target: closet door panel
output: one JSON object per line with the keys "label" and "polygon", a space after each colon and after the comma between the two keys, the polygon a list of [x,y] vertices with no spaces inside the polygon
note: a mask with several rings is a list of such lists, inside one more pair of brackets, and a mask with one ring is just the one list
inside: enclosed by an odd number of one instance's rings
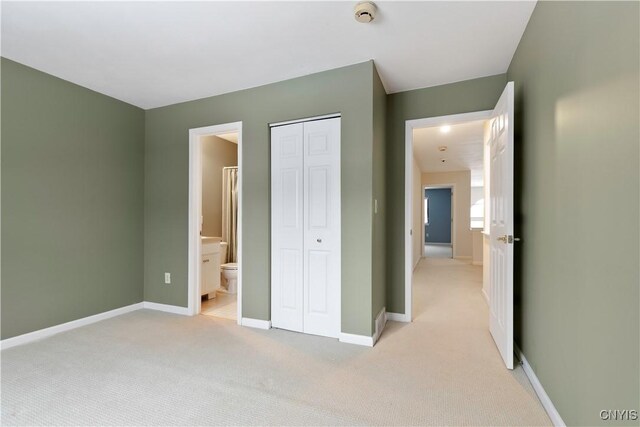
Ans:
{"label": "closet door panel", "polygon": [[272,326],[279,328],[302,332],[303,328],[303,235],[303,186],[303,124],[293,124],[286,126],[272,128],[271,133],[271,283],[271,308]]}
{"label": "closet door panel", "polygon": [[307,122],[304,123],[304,190],[303,194],[304,230],[304,292],[304,332],[323,336],[338,337],[340,332],[341,252],[340,217],[340,118]]}

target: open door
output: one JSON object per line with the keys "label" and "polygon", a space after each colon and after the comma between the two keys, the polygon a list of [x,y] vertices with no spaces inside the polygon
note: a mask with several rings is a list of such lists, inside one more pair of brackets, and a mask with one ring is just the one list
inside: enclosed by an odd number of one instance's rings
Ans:
{"label": "open door", "polygon": [[514,253],[513,246],[514,214],[513,191],[514,169],[513,163],[514,139],[513,125],[514,121],[514,82],[508,82],[492,114],[488,133],[490,152],[489,218],[490,250],[490,331],[507,368],[513,370],[513,271]]}

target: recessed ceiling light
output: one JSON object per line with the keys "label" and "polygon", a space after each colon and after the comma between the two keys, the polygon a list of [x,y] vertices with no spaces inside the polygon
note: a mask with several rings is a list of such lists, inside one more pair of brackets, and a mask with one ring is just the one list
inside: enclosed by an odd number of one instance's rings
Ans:
{"label": "recessed ceiling light", "polygon": [[451,126],[449,125],[444,125],[440,127],[440,131],[443,133],[447,133],[450,132],[451,128]]}

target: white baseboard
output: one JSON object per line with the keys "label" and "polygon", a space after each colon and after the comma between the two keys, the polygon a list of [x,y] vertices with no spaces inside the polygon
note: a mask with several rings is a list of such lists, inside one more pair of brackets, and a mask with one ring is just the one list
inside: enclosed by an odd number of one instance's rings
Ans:
{"label": "white baseboard", "polygon": [[407,315],[402,313],[396,313],[386,312],[386,319],[391,321],[406,322],[410,322],[411,320],[407,318]]}
{"label": "white baseboard", "polygon": [[456,256],[458,255],[454,256],[454,259],[463,260],[470,260],[473,258],[470,256]]}
{"label": "white baseboard", "polygon": [[359,345],[373,347],[374,343],[373,337],[366,336],[346,333],[339,333],[339,341],[341,342]]}
{"label": "white baseboard", "polygon": [[415,262],[413,267],[413,271],[415,271],[416,267],[417,267],[420,261],[423,257],[424,256],[422,256],[418,258],[416,262]]}
{"label": "white baseboard", "polygon": [[0,349],[4,350],[15,346],[32,342],[63,332],[94,323],[143,308],[143,303],[141,302],[105,312],[75,320],[35,331],[0,341]]}
{"label": "white baseboard", "polygon": [[483,264],[483,262],[481,261],[474,261],[473,260],[472,265],[478,266],[482,266]]}
{"label": "white baseboard", "polygon": [[243,317],[241,321],[241,325],[243,326],[266,330],[271,328],[271,321],[258,319],[249,318],[245,318]]}
{"label": "white baseboard", "polygon": [[183,315],[189,315],[189,311],[187,307],[183,307],[177,306],[158,303],[145,301],[141,304],[143,304],[142,308],[160,311],[176,314]]}
{"label": "white baseboard", "polygon": [[565,427],[566,425],[544,389],[520,348],[514,343],[514,348],[519,359],[520,359],[523,369],[540,400],[544,408],[551,420],[554,426],[559,427]]}
{"label": "white baseboard", "polygon": [[375,345],[382,333],[386,325],[387,320],[386,313],[386,307],[383,307],[379,313],[376,317],[375,324],[375,329],[373,337],[373,345]]}
{"label": "white baseboard", "polygon": [[488,305],[490,304],[488,295],[487,294],[484,289],[481,290],[483,296],[485,300]]}

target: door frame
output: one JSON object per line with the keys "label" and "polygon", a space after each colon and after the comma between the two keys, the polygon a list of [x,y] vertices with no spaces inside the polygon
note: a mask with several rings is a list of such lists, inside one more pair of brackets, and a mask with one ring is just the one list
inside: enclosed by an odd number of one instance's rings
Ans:
{"label": "door frame", "polygon": [[456,231],[455,214],[455,209],[456,205],[455,203],[456,185],[453,183],[446,183],[442,184],[422,184],[423,203],[422,206],[422,218],[423,226],[421,227],[422,247],[422,256],[426,257],[425,248],[426,244],[425,239],[426,241],[424,222],[424,194],[427,189],[440,189],[447,188],[451,189],[451,195],[450,199],[451,207],[451,236],[452,258],[456,258],[456,249],[455,240],[457,235]]}
{"label": "door frame", "polygon": [[201,137],[236,132],[238,133],[238,220],[237,239],[238,243],[237,254],[238,274],[237,279],[237,324],[242,325],[242,273],[243,269],[242,254],[242,232],[243,228],[242,213],[243,176],[242,157],[242,121],[189,129],[189,214],[188,227],[189,231],[188,246],[188,314],[192,316],[199,314],[201,310],[200,282],[201,274],[201,242],[200,237],[202,209],[202,148]]}
{"label": "door frame", "polygon": [[404,314],[397,317],[398,321],[412,322],[412,283],[413,275],[412,256],[413,252],[412,247],[412,203],[413,199],[412,190],[413,156],[413,130],[421,128],[455,124],[471,121],[489,119],[493,110],[485,110],[473,112],[408,120],[405,121],[405,197],[404,240],[405,248],[404,252],[405,260],[404,270],[405,280],[405,307]]}

